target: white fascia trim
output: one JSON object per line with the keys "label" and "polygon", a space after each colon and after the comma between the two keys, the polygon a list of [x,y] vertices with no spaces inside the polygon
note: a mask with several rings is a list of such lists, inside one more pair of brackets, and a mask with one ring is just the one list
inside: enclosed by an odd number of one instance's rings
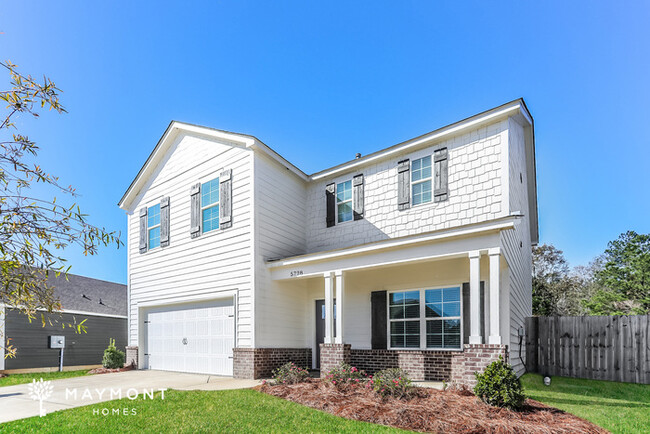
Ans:
{"label": "white fascia trim", "polygon": [[[354,161],[334,169],[324,171],[311,176],[311,180],[316,180],[332,176],[351,169],[404,152],[428,142],[436,140],[440,140],[450,135],[456,134],[461,131],[500,117],[506,117],[515,112],[525,113],[526,111],[518,101],[515,104],[494,112],[485,114],[484,116],[470,118],[466,121],[429,134],[415,141],[409,142],[395,148],[384,151],[370,157]],[[527,120],[530,120],[530,116],[526,115]]]}
{"label": "white fascia trim", "polygon": [[250,146],[253,150],[261,151],[280,164],[284,166],[293,173],[301,179],[301,180],[309,183],[310,177],[303,172],[298,168],[283,157],[279,154],[263,143],[256,139]]}
{"label": "white fascia trim", "polygon": [[130,204],[136,195],[137,188],[143,179],[149,177],[149,172],[155,168],[159,162],[159,156],[164,154],[167,150],[168,146],[178,134],[182,131],[228,141],[242,146],[249,149],[262,151],[278,162],[286,167],[304,181],[309,181],[309,177],[299,169],[270,148],[252,136],[245,135],[218,130],[206,127],[188,124],[174,120],[168,127],[156,146],[153,152],[131,185],[121,201],[118,204],[120,208],[128,211]]}
{"label": "white fascia trim", "polygon": [[274,268],[292,266],[348,256],[368,253],[379,250],[409,246],[409,245],[443,240],[443,239],[474,235],[485,232],[498,231],[509,229],[513,229],[515,224],[515,217],[507,217],[485,224],[473,225],[469,227],[465,227],[417,236],[411,236],[399,239],[377,242],[356,247],[322,253],[318,253],[266,263],[269,269]]}

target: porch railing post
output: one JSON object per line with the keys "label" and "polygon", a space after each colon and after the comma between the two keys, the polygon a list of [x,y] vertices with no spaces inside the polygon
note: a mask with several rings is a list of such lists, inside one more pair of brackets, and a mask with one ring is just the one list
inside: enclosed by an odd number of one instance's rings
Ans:
{"label": "porch railing post", "polygon": [[480,251],[469,251],[470,273],[470,329],[469,344],[482,344],[482,338],[480,328]]}
{"label": "porch railing post", "polygon": [[329,272],[324,273],[325,305],[325,335],[324,342],[327,344],[331,344],[334,342],[333,337],[333,306],[334,302],[333,291],[333,286],[332,277],[333,273]]}
{"label": "porch railing post", "polygon": [[335,343],[340,344],[344,343],[343,336],[343,315],[345,295],[344,285],[344,281],[342,271],[339,270],[335,272],[337,313],[336,316],[336,334]]}
{"label": "porch railing post", "polygon": [[489,320],[490,326],[488,342],[490,344],[502,344],[500,329],[500,259],[500,247],[489,249],[489,301],[490,311]]}

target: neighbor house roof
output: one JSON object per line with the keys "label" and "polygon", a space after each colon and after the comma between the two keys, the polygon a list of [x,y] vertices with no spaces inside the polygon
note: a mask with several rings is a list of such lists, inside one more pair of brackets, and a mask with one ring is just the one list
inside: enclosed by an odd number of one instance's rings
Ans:
{"label": "neighbor house roof", "polygon": [[127,316],[127,286],[125,285],[72,274],[68,274],[67,279],[63,273],[57,276],[51,271],[48,276],[48,284],[54,288],[55,295],[60,301],[64,311],[69,311],[111,315]]}

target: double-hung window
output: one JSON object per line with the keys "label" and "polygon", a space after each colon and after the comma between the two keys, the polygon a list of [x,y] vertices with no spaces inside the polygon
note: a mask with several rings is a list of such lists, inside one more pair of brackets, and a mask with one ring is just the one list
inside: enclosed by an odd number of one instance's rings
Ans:
{"label": "double-hung window", "polygon": [[337,215],[337,219],[338,223],[350,221],[353,219],[352,194],[352,181],[348,180],[337,184],[336,189]]}
{"label": "double-hung window", "polygon": [[202,232],[205,233],[219,228],[219,178],[216,178],[201,185],[201,204],[202,226]]}
{"label": "double-hung window", "polygon": [[161,212],[160,204],[156,204],[156,205],[149,207],[147,211],[147,219],[148,249],[152,249],[160,246],[160,210]]}
{"label": "double-hung window", "polygon": [[431,155],[412,161],[411,172],[411,188],[412,204],[415,205],[431,202],[432,198],[432,160]]}
{"label": "double-hung window", "polygon": [[462,341],[461,294],[460,286],[392,292],[388,296],[390,348],[448,349],[460,349]]}

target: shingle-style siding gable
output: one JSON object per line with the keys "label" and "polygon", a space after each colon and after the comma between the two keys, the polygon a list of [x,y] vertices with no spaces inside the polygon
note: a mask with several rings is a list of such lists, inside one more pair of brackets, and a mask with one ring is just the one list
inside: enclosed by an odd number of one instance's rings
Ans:
{"label": "shingle-style siding gable", "polygon": [[[162,302],[173,297],[202,297],[237,292],[237,346],[250,346],[252,341],[252,293],[253,277],[250,271],[253,233],[251,228],[253,195],[251,170],[253,151],[242,146],[189,134],[179,134],[132,206],[135,211],[129,215],[129,265],[131,296],[130,343],[138,343],[138,320],[137,311],[139,303]],[[193,185],[219,177],[224,170],[232,170],[232,226],[227,229],[217,229],[193,239],[190,234],[190,190]],[[170,243],[168,247],[151,249],[142,254],[139,253],[139,209],[159,203],[163,197],[170,197],[169,231]]]}
{"label": "shingle-style siding gable", "polygon": [[[364,219],[327,228],[324,192],[326,185],[333,182],[337,183],[352,178],[355,172],[333,178],[326,178],[310,184],[308,188],[307,227],[308,253],[357,245],[389,238],[404,236],[490,220],[506,214],[501,187],[504,182],[503,153],[507,151],[507,133],[508,121],[504,120],[466,133],[414,152],[402,154],[375,164],[366,165],[359,169],[364,175]],[[398,206],[398,162],[408,158],[412,161],[427,155],[432,155],[432,166],[434,150],[447,148],[448,175],[448,196],[439,202],[434,201],[400,210]]]}

